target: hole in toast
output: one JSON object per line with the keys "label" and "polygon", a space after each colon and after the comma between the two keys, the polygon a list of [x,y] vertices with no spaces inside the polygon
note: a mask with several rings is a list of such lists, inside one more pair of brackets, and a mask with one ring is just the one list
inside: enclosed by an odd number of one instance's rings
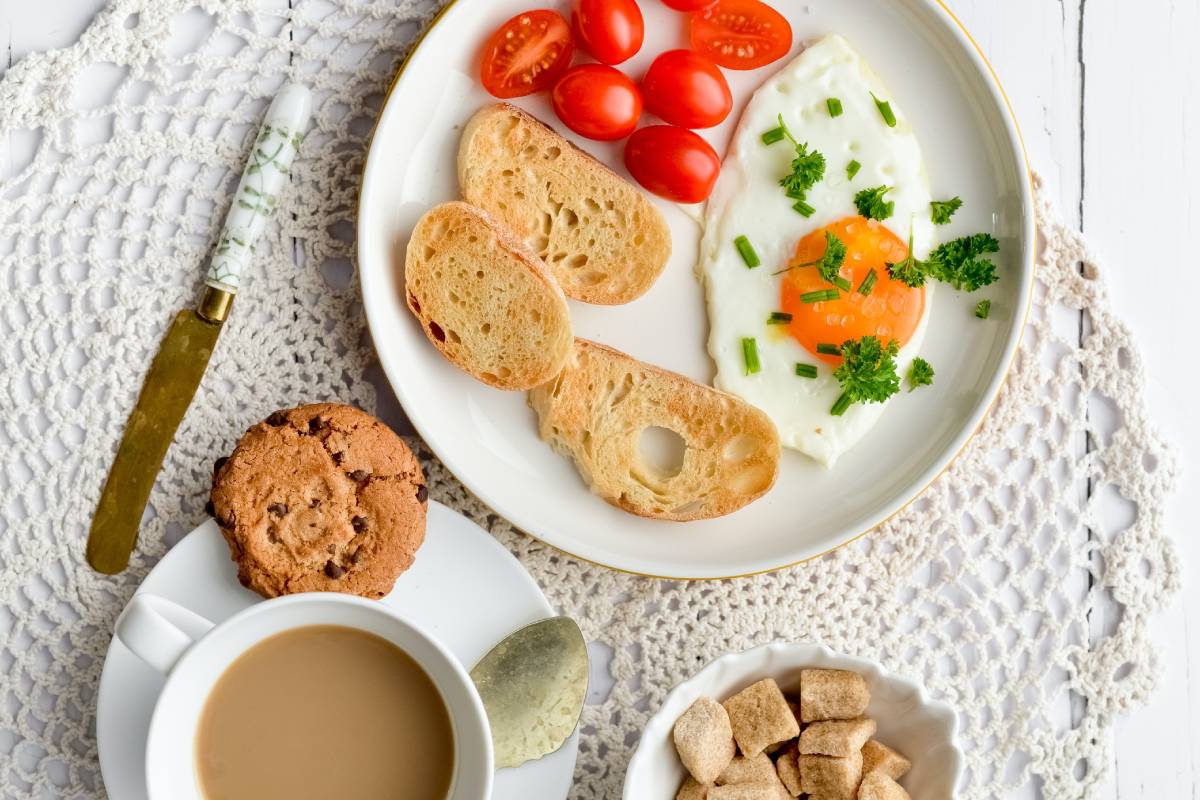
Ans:
{"label": "hole in toast", "polygon": [[545,156],[547,160],[554,160],[560,157],[562,153],[561,147],[556,146],[552,146],[546,150]]}
{"label": "hole in toast", "polygon": [[563,216],[565,224],[571,229],[579,225],[579,216],[571,209],[565,209]]}
{"label": "hole in toast", "polygon": [[687,447],[686,442],[682,436],[673,430],[658,426],[651,426],[644,429],[639,436],[638,449],[641,464],[661,480],[672,478],[682,473]]}
{"label": "hole in toast", "polygon": [[762,464],[737,472],[729,482],[728,486],[735,494],[744,495],[757,495],[769,488],[772,480],[772,469],[767,465]]}
{"label": "hole in toast", "polygon": [[423,249],[423,256],[424,260],[428,261],[432,259],[436,253],[435,249],[431,246],[427,244]]}
{"label": "hole in toast", "polygon": [[436,322],[430,321],[428,325],[430,333],[438,342],[445,342],[446,338],[445,332],[443,330]]}
{"label": "hole in toast", "polygon": [[588,262],[588,256],[585,254],[578,254],[570,257],[566,262],[565,267],[572,269],[577,269],[585,266]]}
{"label": "hole in toast", "polygon": [[677,516],[684,516],[688,517],[693,516],[703,509],[704,505],[703,501],[695,500],[672,509],[672,513]]}
{"label": "hole in toast", "polygon": [[420,304],[415,295],[410,292],[408,296],[410,308],[417,314],[421,314],[421,308]]}
{"label": "hole in toast", "polygon": [[457,332],[451,329],[446,332],[447,339],[455,344],[461,344],[461,339]]}

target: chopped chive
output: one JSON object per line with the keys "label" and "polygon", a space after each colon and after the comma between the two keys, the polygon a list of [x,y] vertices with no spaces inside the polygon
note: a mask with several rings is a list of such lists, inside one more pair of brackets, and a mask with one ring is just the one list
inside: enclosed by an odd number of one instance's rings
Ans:
{"label": "chopped chive", "polygon": [[785,129],[781,126],[765,132],[761,137],[764,144],[771,145],[784,139],[786,135]]}
{"label": "chopped chive", "polygon": [[837,356],[842,356],[842,349],[840,345],[825,343],[819,343],[817,346],[817,350],[818,354]]}
{"label": "chopped chive", "polygon": [[881,100],[872,92],[871,95],[875,102],[879,111],[888,127],[894,128],[897,124],[897,119],[891,107],[889,102]]}
{"label": "chopped chive", "polygon": [[752,337],[742,338],[742,346],[747,375],[757,374],[761,371],[761,367],[758,354],[756,339]]}
{"label": "chopped chive", "polygon": [[830,412],[832,416],[842,416],[851,405],[851,400],[848,394],[843,393],[837,400],[831,409]]}
{"label": "chopped chive", "polygon": [[840,117],[843,113],[843,105],[839,98],[827,98],[827,107],[830,116],[834,118]]}
{"label": "chopped chive", "polygon": [[812,379],[816,379],[818,372],[816,365],[798,363],[795,367],[795,372],[797,376]]}
{"label": "chopped chive", "polygon": [[772,312],[767,321],[767,325],[777,325],[790,324],[793,320],[793,314],[782,312]]}
{"label": "chopped chive", "polygon": [[734,241],[735,246],[747,267],[752,269],[760,266],[761,260],[757,253],[746,236],[743,235],[736,238]]}
{"label": "chopped chive", "polygon": [[793,205],[793,209],[806,218],[810,217],[815,213],[815,209],[803,200],[799,200]]}
{"label": "chopped chive", "polygon": [[840,296],[837,289],[828,289],[826,290],[819,290],[805,293],[801,295],[801,301],[806,304],[812,304],[822,302],[837,300]]}
{"label": "chopped chive", "polygon": [[856,160],[852,160],[847,166],[846,170],[848,179],[853,180],[860,170],[863,164]]}
{"label": "chopped chive", "polygon": [[859,286],[858,293],[864,296],[869,296],[873,290],[878,278],[877,271],[873,268],[871,268],[867,275]]}
{"label": "chopped chive", "polygon": [[981,320],[985,320],[989,318],[992,302],[990,299],[984,299],[978,303],[975,309],[975,316]]}
{"label": "chopped chive", "polygon": [[852,291],[852,285],[849,280],[839,275],[834,278],[833,283],[840,289],[847,292]]}

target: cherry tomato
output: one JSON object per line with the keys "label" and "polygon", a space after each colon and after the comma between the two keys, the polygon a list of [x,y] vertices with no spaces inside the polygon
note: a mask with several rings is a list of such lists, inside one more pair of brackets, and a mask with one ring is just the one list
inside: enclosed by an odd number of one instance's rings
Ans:
{"label": "cherry tomato", "polygon": [[699,135],[687,129],[668,125],[660,125],[640,129],[630,137],[625,149],[625,163],[628,170],[639,183],[648,190],[667,199],[682,203],[697,203],[706,200],[711,193],[720,171],[720,160],[714,149]]}
{"label": "cherry tomato", "polygon": [[786,19],[777,11],[759,0],[719,0],[711,7],[690,16],[690,37],[692,48],[706,56],[719,65],[730,69],[747,70],[764,66],[786,55],[791,48],[792,30]]}
{"label": "cherry tomato", "polygon": [[644,43],[644,20],[636,0],[573,0],[572,21],[580,43],[597,61],[610,65],[618,64],[635,55]]}
{"label": "cherry tomato", "polygon": [[587,138],[608,141],[621,139],[633,132],[642,113],[643,103],[641,95],[635,83],[623,73],[610,66],[595,64],[582,64],[569,69],[555,85],[551,99],[557,115],[570,129]]}
{"label": "cherry tomato", "polygon": [[717,0],[663,0],[663,3],[674,10],[686,12],[700,10],[712,5]]}
{"label": "cherry tomato", "polygon": [[549,10],[536,10],[521,14],[509,20],[496,31],[486,43],[483,51],[481,78],[484,87],[494,96],[504,99],[528,95],[551,86],[569,67],[574,51],[574,45],[569,24],[560,14]]}
{"label": "cherry tomato", "polygon": [[720,124],[730,113],[733,103],[731,90],[721,70],[707,58],[687,50],[673,50],[662,54],[655,59],[642,81],[641,85],[646,108],[669,123],[688,128],[708,128]]}

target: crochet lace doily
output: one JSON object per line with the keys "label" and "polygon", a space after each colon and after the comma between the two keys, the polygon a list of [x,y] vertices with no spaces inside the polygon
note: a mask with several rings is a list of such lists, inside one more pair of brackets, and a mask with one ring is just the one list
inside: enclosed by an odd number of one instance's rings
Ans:
{"label": "crochet lace doily", "polygon": [[[71,48],[27,57],[0,81],[0,131],[35,151],[0,188],[0,783],[6,798],[102,796],[95,737],[96,688],[113,621],[142,578],[176,540],[203,520],[213,457],[228,452],[243,428],[281,406],[334,398],[374,410],[373,359],[354,271],[355,205],[366,142],[392,74],[437,4],[407,0],[224,0],[114,0]],[[993,798],[1023,787],[1053,798],[1085,797],[1103,779],[1113,717],[1146,701],[1160,668],[1146,623],[1178,587],[1179,562],[1163,530],[1162,500],[1175,481],[1171,453],[1146,416],[1141,360],[1130,332],[1112,313],[1097,266],[1079,235],[1061,226],[1043,200],[1039,207],[1043,243],[1035,308],[1006,388],[973,443],[917,503],[869,537],[808,565],[754,579],[688,584],[645,580],[578,563],[522,535],[472,496],[422,447],[433,496],[476,520],[514,551],[559,609],[579,620],[616,687],[585,712],[573,798],[617,798],[640,729],[671,687],[717,655],[772,640],[816,640],[909,674],[958,709],[970,769],[965,798]],[[82,559],[89,520],[129,411],[172,312],[195,301],[205,263],[264,105],[286,75],[307,82],[317,93],[316,120],[282,204],[152,496],[131,568],[115,579],[95,574]],[[1088,413],[1102,404],[1117,423],[1105,429]]]}

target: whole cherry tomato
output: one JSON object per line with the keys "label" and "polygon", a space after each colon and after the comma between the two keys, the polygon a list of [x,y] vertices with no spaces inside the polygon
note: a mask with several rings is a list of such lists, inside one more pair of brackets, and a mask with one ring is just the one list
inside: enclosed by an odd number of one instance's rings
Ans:
{"label": "whole cherry tomato", "polygon": [[481,78],[484,87],[494,96],[505,99],[527,95],[551,86],[569,67],[574,50],[570,26],[562,16],[551,10],[537,10],[521,14],[507,21],[488,39],[483,51]]}
{"label": "whole cherry tomato", "polygon": [[687,129],[668,125],[660,125],[640,129],[631,136],[625,147],[625,164],[630,173],[647,190],[667,199],[682,203],[696,203],[707,200],[720,173],[720,160],[714,149],[699,135]]}
{"label": "whole cherry tomato", "polygon": [[690,16],[690,37],[692,48],[721,66],[732,69],[747,70],[764,66],[786,55],[792,44],[792,29],[787,20],[777,11],[759,0],[718,0],[714,5]]}
{"label": "whole cherry tomato", "polygon": [[586,51],[603,64],[614,65],[625,61],[638,52],[644,41],[644,20],[636,0],[574,0],[572,8],[572,22],[580,43]]}
{"label": "whole cherry tomato", "polygon": [[646,109],[672,124],[688,128],[709,128],[720,124],[730,113],[733,103],[730,87],[720,69],[707,58],[687,50],[672,50],[658,56],[648,70],[641,84]]}
{"label": "whole cherry tomato", "polygon": [[610,66],[595,64],[586,64],[573,67],[564,74],[554,86],[551,99],[557,115],[570,129],[587,138],[608,141],[621,139],[633,132],[642,113],[643,100],[636,84],[623,73]]}
{"label": "whole cherry tomato", "polygon": [[713,4],[717,0],[663,0],[663,3],[674,10],[686,12],[700,10]]}

